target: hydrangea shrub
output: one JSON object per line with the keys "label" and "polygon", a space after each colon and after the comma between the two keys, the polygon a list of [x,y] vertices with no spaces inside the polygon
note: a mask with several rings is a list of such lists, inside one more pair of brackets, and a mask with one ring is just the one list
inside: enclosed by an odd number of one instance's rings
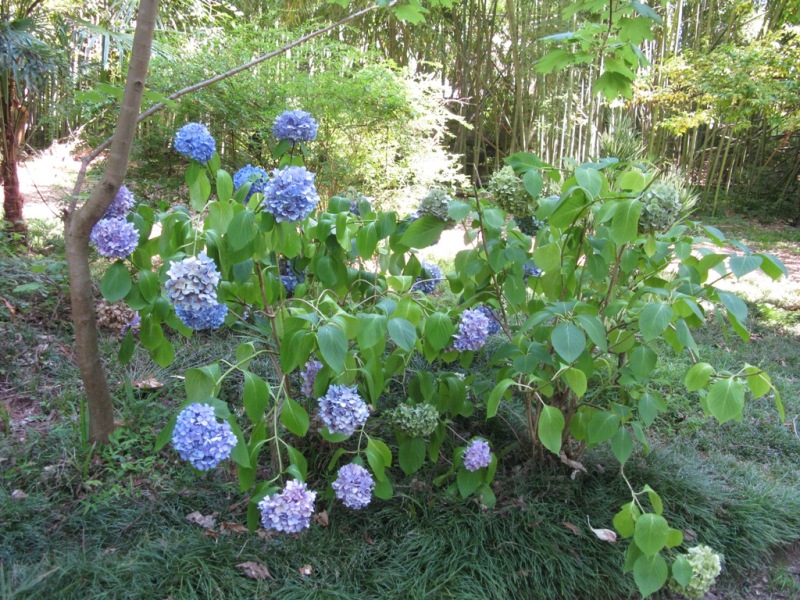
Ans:
{"label": "hydrangea shrub", "polygon": [[[246,202],[246,185],[237,188],[216,154],[190,162],[186,175],[190,204],[157,215],[140,206],[133,220],[143,244],[100,285],[105,295],[123,299],[141,315],[139,340],[159,365],[171,362],[175,352],[164,328],[193,336],[192,325],[215,326],[227,307],[226,323],[247,338],[230,357],[185,372],[185,405],[208,404],[231,428],[227,440],[242,491],[250,494],[247,524],[295,534],[310,525],[317,493],[355,508],[392,496],[394,480],[434,464],[440,473],[433,483],[465,498],[475,496],[488,508],[497,502],[491,487],[498,463],[490,439],[474,438],[468,443],[448,426],[456,420],[477,428],[481,419],[493,419],[508,401],[516,403],[527,412],[528,436],[537,453],[575,466],[586,449],[608,443],[622,470],[635,450],[648,451],[646,430],[667,406],[652,378],[664,346],[693,358],[684,382],[708,413],[721,422],[741,417],[746,389],[756,398],[772,392],[780,411],[780,399],[765,371],[751,364],[734,372],[718,370],[700,358],[691,330],[703,324],[712,305],[730,329],[746,339],[746,304],[712,285],[718,277],[739,277],[758,268],[778,279],[786,270],[771,254],[751,252],[712,227],[681,221],[666,231],[641,231],[640,219],[654,172],[612,159],[579,165],[565,174],[527,153],[507,159],[531,200],[545,176],[562,189],[560,195],[539,200],[534,216],[542,224],[533,240],[496,204],[483,196],[449,202],[448,218],[463,225],[467,242],[445,280],[460,304],[444,308],[411,289],[425,268],[415,253],[436,243],[448,223],[430,214],[404,219],[361,203],[356,215],[348,198],[334,197],[320,204],[311,173],[295,163],[273,171],[260,201]],[[664,587],[670,574],[685,588],[687,570],[678,553],[684,539],[664,517],[664,499],[646,485],[613,518],[614,528],[629,541],[625,564],[644,596]],[[322,443],[337,447],[323,472],[309,473],[307,453]],[[241,378],[236,417],[219,393],[234,372]],[[288,263],[306,278],[289,292],[282,278]],[[168,444],[178,430],[177,417],[160,433],[157,448]],[[201,432],[196,444],[217,444],[218,431]],[[268,377],[256,371],[256,358],[268,358],[272,371]],[[131,355],[135,340],[130,332],[122,343],[121,359]],[[263,460],[270,461],[270,479],[259,481]],[[161,235],[148,241],[151,221],[160,223]],[[476,355],[483,355],[482,369],[470,369]],[[388,394],[399,386],[405,397]],[[725,253],[732,244],[740,254]],[[613,383],[614,394],[603,393]]]}

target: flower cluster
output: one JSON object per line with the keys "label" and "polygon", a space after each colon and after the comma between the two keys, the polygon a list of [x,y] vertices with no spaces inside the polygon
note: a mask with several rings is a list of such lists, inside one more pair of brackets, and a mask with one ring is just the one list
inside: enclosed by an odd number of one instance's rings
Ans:
{"label": "flower cluster", "polygon": [[489,321],[488,332],[489,335],[493,335],[501,331],[500,318],[495,310],[485,305],[480,305],[475,308],[486,316]]}
{"label": "flower cluster", "polygon": [[490,323],[488,318],[481,310],[475,309],[468,309],[462,313],[459,325],[459,330],[455,337],[454,347],[459,351],[479,350],[486,342],[489,332]]}
{"label": "flower cluster", "polygon": [[110,258],[124,258],[133,252],[138,244],[139,236],[133,224],[128,222],[122,217],[115,217],[101,219],[92,229],[90,239],[101,255]]}
{"label": "flower cluster", "polygon": [[411,289],[414,290],[419,291],[427,295],[433,294],[438,283],[444,280],[442,270],[435,264],[423,260],[422,265],[423,271],[419,278],[417,277]]}
{"label": "flower cluster", "polygon": [[686,587],[682,587],[675,579],[671,579],[669,586],[672,590],[690,598],[703,598],[713,585],[721,571],[721,557],[708,546],[704,545],[699,545],[689,549],[685,555],[692,569],[691,579]]}
{"label": "flower cluster", "polygon": [[180,308],[185,311],[194,312],[206,307],[217,303],[216,287],[219,283],[221,276],[214,262],[202,251],[197,257],[188,257],[178,262],[171,262],[170,269],[166,272],[169,278],[164,287],[171,302],[176,308]]}
{"label": "flower cluster", "polygon": [[186,310],[180,307],[175,307],[176,314],[183,324],[194,330],[217,329],[223,325],[228,312],[228,306],[221,303],[215,303],[206,305],[196,310]]}
{"label": "flower cluster", "polygon": [[180,128],[177,132],[174,139],[174,146],[175,150],[186,157],[201,163],[206,163],[212,158],[216,151],[216,146],[215,141],[206,126],[198,123],[190,123]]}
{"label": "flower cluster", "polygon": [[341,500],[346,507],[356,510],[366,507],[370,503],[372,494],[375,484],[373,477],[368,471],[359,465],[352,463],[340,468],[337,474],[337,479],[332,483],[332,487],[335,493],[337,499]]}
{"label": "flower cluster", "polygon": [[435,406],[427,403],[416,404],[418,405],[401,404],[386,413],[388,421],[404,434],[410,437],[425,437],[431,434],[436,428],[439,422],[439,413]]}
{"label": "flower cluster", "polygon": [[680,192],[675,186],[659,182],[651,186],[640,198],[643,206],[639,221],[639,231],[644,233],[651,232],[664,232],[677,220],[683,207],[680,197]]}
{"label": "flower cluster", "polygon": [[229,457],[237,442],[237,438],[232,432],[230,424],[226,421],[218,422],[212,405],[193,403],[182,410],[178,415],[172,436],[172,444],[182,459],[188,461],[196,468],[200,470],[210,470]]}
{"label": "flower cluster", "polygon": [[314,359],[309,359],[306,364],[304,369],[300,374],[303,380],[301,387],[301,391],[304,396],[311,398],[314,396],[314,386],[317,375],[323,366],[321,362]]}
{"label": "flower cluster", "polygon": [[527,283],[528,277],[538,277],[542,275],[542,270],[536,266],[532,259],[523,264],[523,269],[524,279]]}
{"label": "flower cluster", "polygon": [[294,222],[303,220],[315,209],[319,201],[319,197],[314,182],[315,175],[302,167],[291,166],[273,172],[272,177],[266,184],[264,188],[264,199],[262,203],[263,208],[274,215],[277,222]]}
{"label": "flower cluster", "polygon": [[431,215],[443,221],[448,222],[452,221],[448,213],[449,205],[452,199],[446,190],[439,188],[431,188],[426,195],[420,202],[418,208],[419,215]]}
{"label": "flower cluster", "polygon": [[337,434],[351,435],[357,428],[363,426],[369,415],[368,407],[358,394],[355,387],[349,387],[341,385],[331,385],[325,396],[318,399],[319,409],[319,417],[327,427],[330,433]]}
{"label": "flower cluster", "polygon": [[465,468],[469,471],[474,472],[484,467],[488,467],[491,461],[490,448],[488,443],[480,439],[474,439],[463,453],[463,463]]}
{"label": "flower cluster", "polygon": [[287,273],[280,276],[281,281],[283,285],[286,290],[288,298],[292,296],[294,292],[296,287],[305,280],[305,276],[303,274],[297,275],[293,270],[288,270]]}
{"label": "flower cluster", "polygon": [[316,139],[318,130],[318,125],[315,119],[307,112],[300,110],[284,112],[276,118],[272,130],[275,137],[279,140],[289,140],[296,143],[312,141]]}
{"label": "flower cluster", "polygon": [[526,190],[521,179],[517,176],[512,167],[508,166],[494,173],[487,184],[487,190],[491,193],[495,204],[507,212],[517,216],[529,216],[535,211],[535,203]]}
{"label": "flower cluster", "polygon": [[309,527],[311,517],[314,511],[314,504],[316,497],[316,492],[308,490],[305,483],[297,480],[289,480],[283,491],[263,499],[257,504],[261,514],[261,523],[265,529],[279,531],[287,533],[296,533]]}
{"label": "flower cluster", "polygon": [[135,200],[133,193],[124,185],[121,185],[111,204],[101,219],[120,218],[125,218],[134,206]]}
{"label": "flower cluster", "polygon": [[234,174],[233,183],[236,190],[240,189],[244,185],[249,182],[251,186],[244,201],[245,205],[249,201],[254,193],[264,193],[264,187],[268,180],[268,173],[263,169],[249,164],[240,169]]}

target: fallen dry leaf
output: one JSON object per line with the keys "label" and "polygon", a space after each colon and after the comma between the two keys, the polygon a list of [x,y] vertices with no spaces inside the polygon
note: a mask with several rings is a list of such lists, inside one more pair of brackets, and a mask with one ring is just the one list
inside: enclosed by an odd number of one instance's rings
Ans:
{"label": "fallen dry leaf", "polygon": [[374,544],[374,540],[373,539],[368,532],[365,532],[364,534],[364,538],[367,544],[371,546],[372,545]]}
{"label": "fallen dry leaf", "polygon": [[580,534],[580,529],[575,525],[571,523],[567,522],[562,522],[562,524],[576,535],[579,536]]}
{"label": "fallen dry leaf", "polygon": [[266,566],[260,563],[252,561],[248,561],[236,565],[236,568],[241,569],[246,577],[255,580],[274,579],[271,575]]}
{"label": "fallen dry leaf", "polygon": [[23,491],[19,489],[16,489],[11,492],[10,498],[11,496],[11,499],[19,501],[24,500],[28,498],[28,494]]}
{"label": "fallen dry leaf", "polygon": [[164,384],[151,375],[143,379],[135,381],[131,383],[132,387],[139,389],[145,390],[152,389],[158,389],[164,386]]}
{"label": "fallen dry leaf", "polygon": [[248,531],[247,527],[238,523],[228,522],[222,522],[220,525],[220,531],[224,533],[225,532],[242,533],[247,533]]}
{"label": "fallen dry leaf", "polygon": [[12,318],[16,316],[16,311],[14,307],[6,298],[2,297],[0,297],[0,298],[3,302],[9,312],[9,313]]}
{"label": "fallen dry leaf", "polygon": [[301,576],[305,577],[309,576],[313,574],[313,568],[311,565],[307,564],[298,569],[298,570]]}
{"label": "fallen dry leaf", "polygon": [[329,518],[328,514],[326,510],[323,510],[313,515],[313,518],[316,523],[323,527],[327,527],[329,524]]}
{"label": "fallen dry leaf", "polygon": [[200,512],[194,511],[186,516],[187,520],[209,530],[213,530],[216,522],[216,512],[209,515],[203,516]]}
{"label": "fallen dry leaf", "polygon": [[576,471],[579,471],[585,474],[588,474],[588,472],[584,466],[579,462],[569,459],[563,451],[560,454],[561,462],[572,468]]}
{"label": "fallen dry leaf", "polygon": [[617,541],[617,535],[614,531],[607,529],[596,529],[592,527],[588,515],[587,520],[590,528],[597,537],[602,540],[607,542],[614,543]]}

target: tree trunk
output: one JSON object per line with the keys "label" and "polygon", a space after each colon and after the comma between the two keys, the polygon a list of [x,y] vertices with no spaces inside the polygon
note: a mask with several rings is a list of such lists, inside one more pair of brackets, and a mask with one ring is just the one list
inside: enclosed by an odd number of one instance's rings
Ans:
{"label": "tree trunk", "polygon": [[121,110],[102,180],[94,189],[88,201],[78,209],[74,209],[75,199],[64,217],[66,250],[70,279],[70,294],[73,324],[75,329],[76,353],[86,396],[89,419],[89,439],[93,442],[106,442],[114,429],[113,407],[99,350],[89,260],[89,236],[93,227],[107,210],[125,177],[144,90],[159,0],[141,0],[139,8],[130,64]]}
{"label": "tree trunk", "polygon": [[21,105],[17,97],[16,83],[13,78],[8,81],[8,88],[2,95],[4,101],[2,106],[3,142],[3,157],[1,169],[4,193],[4,225],[6,230],[21,234],[24,240],[27,230],[23,216],[24,198],[20,191],[18,172],[19,150],[23,143],[28,114],[26,108]]}

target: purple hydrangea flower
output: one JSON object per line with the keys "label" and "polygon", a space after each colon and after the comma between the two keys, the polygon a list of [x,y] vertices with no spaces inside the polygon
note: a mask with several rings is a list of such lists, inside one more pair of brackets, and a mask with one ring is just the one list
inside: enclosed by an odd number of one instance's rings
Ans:
{"label": "purple hydrangea flower", "polygon": [[301,386],[301,391],[303,395],[309,398],[313,398],[314,394],[314,386],[317,375],[323,366],[321,362],[314,359],[309,359],[306,364],[304,370],[300,372],[303,379],[303,382]]}
{"label": "purple hydrangea flower", "polygon": [[341,385],[331,385],[325,395],[317,400],[320,408],[319,415],[321,419],[327,427],[330,433],[339,433],[350,436],[358,426],[363,426],[369,415],[368,407],[358,394],[355,387],[349,387]]}
{"label": "purple hydrangea flower", "polygon": [[353,463],[340,467],[337,475],[337,479],[331,484],[335,492],[336,498],[342,500],[346,507],[357,510],[365,507],[370,503],[375,482],[371,474],[365,469],[359,465]]}
{"label": "purple hydrangea flower", "polygon": [[180,307],[176,307],[176,314],[183,324],[194,330],[217,329],[223,324],[228,312],[228,308],[227,304],[217,303],[204,306],[194,311],[184,309]]}
{"label": "purple hydrangea flower", "polygon": [[309,527],[317,492],[309,491],[304,483],[297,480],[290,480],[286,485],[283,491],[261,500],[258,505],[261,512],[261,521],[264,528],[268,530],[274,530],[289,533],[296,533]]}
{"label": "purple hydrangea flower", "polygon": [[461,352],[470,350],[474,351],[478,350],[484,345],[489,334],[489,329],[490,325],[489,318],[481,311],[477,309],[468,309],[462,313],[459,325],[459,331],[455,336],[454,347]]}
{"label": "purple hydrangea flower", "polygon": [[174,306],[189,312],[197,312],[201,309],[217,303],[216,287],[221,277],[214,262],[202,251],[197,257],[188,257],[178,262],[171,262],[170,268],[167,272],[169,279],[164,285],[168,297]]}
{"label": "purple hydrangea flower", "polygon": [[528,277],[538,277],[542,275],[542,270],[536,266],[532,259],[523,264],[523,268],[524,278],[527,283]]}
{"label": "purple hydrangea flower", "polygon": [[442,271],[436,264],[425,261],[422,262],[423,273],[417,278],[412,286],[412,290],[419,291],[427,295],[434,293],[435,290],[438,283],[444,279]]}
{"label": "purple hydrangea flower", "polygon": [[244,201],[245,205],[255,193],[264,193],[264,187],[268,180],[268,173],[263,169],[249,164],[240,169],[234,174],[233,181],[235,189],[237,190],[250,181],[252,183],[248,193]]}
{"label": "purple hydrangea flower", "polygon": [[206,163],[212,158],[216,151],[216,146],[215,141],[206,126],[198,123],[190,123],[180,128],[177,132],[174,139],[174,146],[175,150],[186,157],[201,163]]}
{"label": "purple hydrangea flower", "polygon": [[111,204],[103,216],[103,219],[118,218],[125,218],[135,204],[135,199],[133,194],[125,185],[121,185]]}
{"label": "purple hydrangea flower", "polygon": [[135,338],[138,339],[139,332],[141,324],[141,317],[138,311],[136,311],[131,319],[123,328],[121,332],[122,337],[126,335],[128,331],[132,331]]}
{"label": "purple hydrangea flower", "polygon": [[490,448],[488,443],[483,440],[475,439],[470,444],[465,451],[463,455],[463,463],[465,468],[469,471],[474,472],[484,467],[488,467],[491,461]]}
{"label": "purple hydrangea flower", "polygon": [[285,288],[287,292],[287,296],[291,297],[293,294],[297,286],[306,279],[303,274],[299,275],[290,270],[285,274],[280,276],[281,281]]}
{"label": "purple hydrangea flower", "polygon": [[300,110],[286,111],[277,117],[272,128],[273,133],[278,140],[289,140],[293,142],[306,142],[316,140],[318,129],[318,125],[315,119],[307,112]]}
{"label": "purple hydrangea flower", "polygon": [[237,438],[232,432],[230,424],[226,421],[219,422],[216,417],[214,409],[211,405],[205,404],[193,403],[182,410],[178,415],[172,436],[172,444],[182,459],[188,461],[196,468],[200,470],[210,470],[229,457],[232,450],[237,444]]}
{"label": "purple hydrangea flower", "polygon": [[489,325],[488,330],[489,335],[493,335],[499,332],[501,329],[500,319],[495,310],[485,305],[480,305],[475,308],[487,317],[489,321]]}
{"label": "purple hydrangea flower", "polygon": [[273,171],[272,178],[265,184],[263,206],[265,210],[273,214],[278,222],[294,222],[303,220],[315,209],[319,201],[319,197],[314,184],[315,175],[302,167],[290,166],[283,169]]}
{"label": "purple hydrangea flower", "polygon": [[100,220],[92,229],[90,239],[102,256],[113,258],[124,258],[133,252],[138,247],[139,235],[133,224],[128,222],[123,217]]}

